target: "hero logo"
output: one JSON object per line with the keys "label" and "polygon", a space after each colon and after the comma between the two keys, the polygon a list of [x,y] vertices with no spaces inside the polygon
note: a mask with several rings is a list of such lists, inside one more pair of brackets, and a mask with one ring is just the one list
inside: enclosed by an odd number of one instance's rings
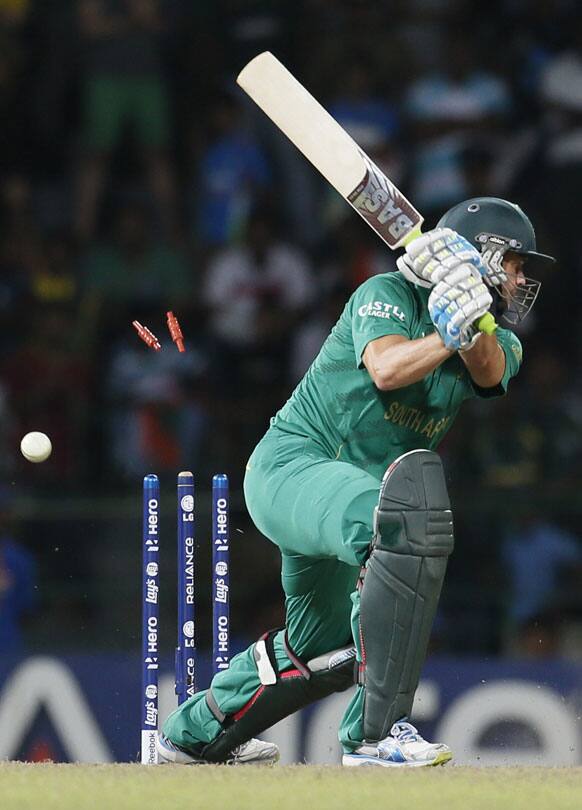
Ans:
{"label": "hero logo", "polygon": [[[229,622],[228,617],[224,615],[219,615],[215,626],[216,636],[216,647],[218,654],[223,653],[228,654],[229,646]],[[219,666],[218,668],[223,668]]]}
{"label": "hero logo", "polygon": [[358,310],[358,315],[364,317],[368,316],[389,319],[396,318],[403,322],[406,316],[397,305],[386,303],[379,301],[375,301],[362,305]]}

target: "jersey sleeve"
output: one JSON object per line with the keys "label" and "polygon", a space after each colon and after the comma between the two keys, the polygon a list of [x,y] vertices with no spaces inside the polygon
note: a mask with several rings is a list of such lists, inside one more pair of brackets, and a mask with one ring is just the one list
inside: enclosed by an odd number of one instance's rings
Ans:
{"label": "jersey sleeve", "polygon": [[354,349],[358,365],[362,366],[362,356],[368,343],[378,338],[389,335],[401,335],[411,340],[416,310],[414,295],[407,282],[395,274],[390,273],[374,276],[358,288],[351,299],[351,318]]}
{"label": "jersey sleeve", "polygon": [[473,384],[476,395],[483,398],[490,398],[498,396],[503,396],[506,392],[510,381],[518,372],[521,365],[523,352],[521,343],[518,338],[512,331],[498,327],[496,334],[497,340],[505,355],[505,370],[502,379],[498,385],[488,388],[481,388]]}

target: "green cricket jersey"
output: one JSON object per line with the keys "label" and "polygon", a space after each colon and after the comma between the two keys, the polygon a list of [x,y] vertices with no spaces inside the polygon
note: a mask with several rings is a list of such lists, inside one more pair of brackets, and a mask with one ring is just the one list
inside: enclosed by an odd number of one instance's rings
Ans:
{"label": "green cricket jersey", "polygon": [[480,389],[474,385],[460,357],[456,353],[420,381],[405,388],[383,392],[374,385],[362,361],[363,350],[370,341],[391,334],[402,335],[409,339],[418,339],[435,331],[427,306],[430,290],[412,285],[398,271],[372,277],[355,291],[312,365],[287,402],[271,421],[272,426],[280,430],[312,439],[326,456],[354,464],[380,479],[390,463],[402,453],[418,448],[435,449],[450,428],[463,401],[474,396],[492,396],[504,394],[510,379],[518,372],[522,356],[521,343],[511,331],[499,327],[495,335],[506,356],[505,374],[499,386],[489,389]]}

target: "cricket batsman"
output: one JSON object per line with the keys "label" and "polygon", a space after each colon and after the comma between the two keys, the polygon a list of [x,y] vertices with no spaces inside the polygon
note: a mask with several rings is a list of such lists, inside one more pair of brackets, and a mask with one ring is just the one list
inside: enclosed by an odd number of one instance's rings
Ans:
{"label": "cricket batsman", "polygon": [[436,450],[466,399],[502,396],[521,365],[522,347],[514,332],[500,326],[490,335],[477,331],[475,324],[488,311],[513,323],[525,318],[535,300],[541,283],[527,276],[536,264],[555,260],[537,252],[533,225],[519,206],[497,198],[483,197],[464,201],[446,212],[435,229],[412,241],[398,260],[398,271],[371,277],[355,291],[310,368],[249,458],[244,484],[247,507],[258,529],[280,548],[286,607],[286,627],[267,632],[214,677],[209,689],[192,696],[166,719],[158,744],[162,760],[181,763],[270,763],[278,758],[277,747],[254,737],[290,714],[327,695],[358,685],[338,728],[345,766],[400,768],[441,765],[453,758],[447,744],[426,742],[409,720],[453,541],[453,521],[442,464]]}

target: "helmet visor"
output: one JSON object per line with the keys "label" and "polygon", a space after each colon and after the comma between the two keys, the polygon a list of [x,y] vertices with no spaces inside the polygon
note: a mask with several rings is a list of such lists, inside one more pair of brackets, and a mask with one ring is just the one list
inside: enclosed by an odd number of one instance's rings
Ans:
{"label": "helmet visor", "polygon": [[508,280],[495,288],[503,301],[502,310],[503,308],[502,316],[506,321],[513,325],[520,323],[528,314],[532,308],[538,296],[541,285],[541,281],[527,277],[522,277],[521,284]]}

